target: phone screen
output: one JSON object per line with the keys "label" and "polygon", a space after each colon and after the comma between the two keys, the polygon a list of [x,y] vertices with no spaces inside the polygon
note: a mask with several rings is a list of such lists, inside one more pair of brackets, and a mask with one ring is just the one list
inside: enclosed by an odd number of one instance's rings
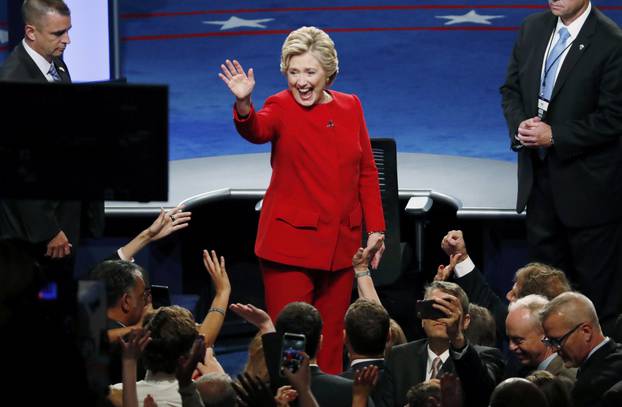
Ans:
{"label": "phone screen", "polygon": [[156,309],[163,306],[170,306],[171,304],[169,290],[168,286],[156,285],[152,285],[150,288],[151,295],[153,308]]}
{"label": "phone screen", "polygon": [[306,339],[304,335],[300,334],[285,333],[283,336],[281,349],[280,374],[284,376],[284,369],[289,369],[293,374],[297,371],[303,359],[302,354],[305,350]]}

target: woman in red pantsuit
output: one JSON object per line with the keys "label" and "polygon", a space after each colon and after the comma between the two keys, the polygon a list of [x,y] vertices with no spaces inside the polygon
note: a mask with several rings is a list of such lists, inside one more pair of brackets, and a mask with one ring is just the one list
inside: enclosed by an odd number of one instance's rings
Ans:
{"label": "woman in red pantsuit", "polygon": [[255,248],[262,270],[267,310],[273,320],[285,305],[294,301],[304,301],[314,305],[320,311],[323,321],[323,339],[318,358],[322,370],[334,374],[342,371],[343,317],[349,304],[354,276],[351,259],[360,245],[363,219],[368,232],[368,248],[382,246],[373,256],[372,267],[377,267],[385,245],[375,245],[379,240],[383,241],[385,227],[376,168],[360,101],[356,96],[328,90],[338,73],[338,61],[334,43],[326,33],[314,27],[303,27],[289,34],[282,47],[281,70],[287,80],[288,88],[268,98],[262,109],[256,111],[250,100],[255,84],[253,68],[246,73],[236,60],[224,62],[219,75],[235,96],[234,119],[237,131],[252,143],[272,143],[271,165],[273,170],[271,180],[263,201]]}

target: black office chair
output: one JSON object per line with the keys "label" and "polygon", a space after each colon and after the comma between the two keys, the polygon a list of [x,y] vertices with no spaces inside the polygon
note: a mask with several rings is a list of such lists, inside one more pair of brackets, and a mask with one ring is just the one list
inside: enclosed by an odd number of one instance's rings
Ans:
{"label": "black office chair", "polygon": [[[397,178],[397,154],[395,140],[388,138],[371,138],[372,151],[378,171],[381,197],[384,213],[386,229],[385,234],[385,253],[378,269],[373,275],[375,286],[384,286],[392,284],[408,269],[412,256],[412,251],[408,245],[400,241],[400,205]],[[364,243],[366,243],[367,233],[364,233]]]}

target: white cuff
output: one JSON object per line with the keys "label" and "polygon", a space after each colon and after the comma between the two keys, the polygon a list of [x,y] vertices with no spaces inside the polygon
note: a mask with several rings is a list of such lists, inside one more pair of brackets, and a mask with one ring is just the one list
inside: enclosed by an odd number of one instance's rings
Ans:
{"label": "white cuff", "polygon": [[457,264],[456,264],[454,272],[456,278],[460,278],[465,276],[475,269],[475,265],[468,255],[467,258],[459,263]]}

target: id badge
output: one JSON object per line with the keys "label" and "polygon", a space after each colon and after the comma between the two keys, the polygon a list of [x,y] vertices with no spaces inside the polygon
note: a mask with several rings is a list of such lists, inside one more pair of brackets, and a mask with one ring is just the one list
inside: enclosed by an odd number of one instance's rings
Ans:
{"label": "id badge", "polygon": [[539,97],[538,98],[538,117],[543,120],[544,120],[547,111],[549,106],[549,101],[541,96]]}

